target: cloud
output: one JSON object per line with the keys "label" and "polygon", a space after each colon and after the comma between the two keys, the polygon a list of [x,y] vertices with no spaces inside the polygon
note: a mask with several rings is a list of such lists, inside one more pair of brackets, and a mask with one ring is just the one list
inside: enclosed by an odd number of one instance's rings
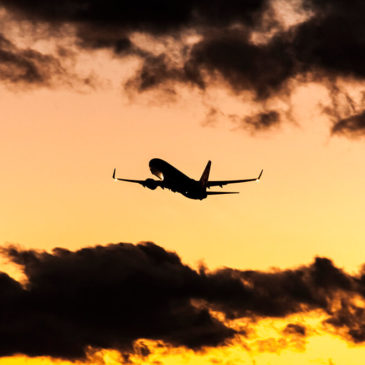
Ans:
{"label": "cloud", "polygon": [[185,27],[194,25],[215,26],[223,26],[236,22],[245,22],[252,24],[255,20],[256,15],[261,12],[267,0],[261,0],[253,2],[242,2],[238,1],[224,2],[218,0],[212,1],[202,1],[196,0],[184,1],[180,0],[172,2],[167,0],[152,2],[145,0],[140,0],[136,2],[117,2],[110,0],[105,1],[91,0],[82,0],[76,2],[72,0],[62,0],[50,7],[46,0],[37,0],[30,4],[21,0],[1,0],[1,4],[20,18],[30,19],[54,24],[73,23],[83,26],[93,25],[107,30],[131,31],[144,31],[156,34],[164,34],[178,31]]}
{"label": "cloud", "polygon": [[270,127],[275,126],[280,122],[280,116],[278,112],[276,111],[267,111],[269,112],[264,112],[251,116],[249,116],[243,119],[243,126],[245,126],[252,130],[269,129]]}
{"label": "cloud", "polygon": [[298,324],[291,323],[287,325],[283,332],[285,334],[290,334],[294,335],[305,336],[306,334],[306,327],[303,326],[299,324]]}
{"label": "cloud", "polygon": [[5,339],[0,345],[0,355],[4,356],[17,353],[22,353],[30,356],[45,355],[69,359],[84,358],[87,347],[126,350],[131,349],[134,341],[139,338],[159,339],[176,346],[184,346],[195,349],[205,346],[217,346],[233,336],[235,332],[211,316],[207,308],[198,308],[192,305],[190,299],[199,291],[199,275],[193,270],[182,264],[177,255],[166,251],[151,243],[136,245],[124,244],[87,248],[74,252],[58,248],[51,254],[45,252],[25,251],[15,248],[8,248],[4,250],[13,261],[22,266],[28,279],[27,287],[23,290],[17,282],[4,275],[0,290],[5,301],[2,305],[0,336]]}
{"label": "cloud", "polygon": [[38,87],[53,87],[63,85],[74,87],[78,87],[85,86],[89,88],[94,86],[96,82],[93,76],[82,77],[73,72],[69,68],[64,66],[63,59],[72,57],[72,53],[59,46],[56,55],[48,54],[40,52],[31,48],[19,48],[13,42],[8,39],[0,32],[0,80],[6,85],[16,89],[22,88],[26,89]]}
{"label": "cloud", "polygon": [[[150,242],[135,245],[123,243],[84,248],[74,252],[61,248],[55,248],[51,253],[27,250],[12,246],[2,248],[2,253],[22,268],[28,280],[23,286],[3,272],[0,276],[0,290],[2,301],[0,312],[0,357],[20,353],[30,356],[49,356],[67,359],[84,359],[87,355],[87,349],[115,349],[125,353],[133,352],[133,344],[138,338],[162,341],[171,346],[183,346],[195,350],[227,344],[237,335],[244,334],[230,327],[224,319],[212,313],[221,312],[227,320],[244,318],[255,319],[268,317],[284,318],[292,314],[321,309],[328,315],[326,323],[350,340],[357,343],[365,341],[365,321],[364,308],[352,299],[355,295],[365,298],[365,275],[351,276],[337,268],[327,258],[316,258],[313,264],[290,270],[278,270],[271,272],[243,271],[226,268],[210,272],[203,268],[195,270],[183,264],[176,253],[169,252]],[[283,332],[285,336],[307,336],[304,325],[289,323]]]}
{"label": "cloud", "polygon": [[1,34],[0,35],[0,80],[6,83],[15,84],[20,84],[24,86],[49,86],[55,78],[66,75],[66,72],[61,65],[57,58],[50,55],[46,55],[31,49],[20,49],[18,48]]}
{"label": "cloud", "polygon": [[364,111],[360,113],[359,114],[350,116],[350,117],[338,120],[336,122],[332,128],[332,132],[335,134],[345,134],[349,136],[355,136],[363,134],[365,130],[365,111]]}
{"label": "cloud", "polygon": [[[363,82],[365,77],[364,56],[365,23],[361,16],[365,10],[365,3],[360,0],[353,1],[350,8],[344,0],[304,0],[300,1],[280,0],[234,1],[163,1],[155,2],[141,0],[134,2],[124,2],[88,0],[76,1],[62,0],[51,6],[44,0],[38,0],[31,3],[20,0],[0,0],[0,3],[13,18],[19,21],[31,21],[35,28],[40,24],[46,24],[49,30],[44,36],[49,36],[56,28],[60,33],[63,25],[73,25],[78,46],[86,50],[99,49],[110,49],[120,58],[131,55],[141,58],[142,65],[127,83],[127,87],[140,92],[169,85],[165,90],[173,93],[173,85],[184,84],[205,91],[215,82],[219,82],[237,95],[247,91],[251,93],[256,103],[264,103],[278,97],[285,98],[285,103],[290,103],[288,96],[292,95],[293,85],[313,81],[325,85],[331,93],[331,87],[338,87],[340,80]],[[275,110],[271,111],[276,114],[275,123],[267,123],[267,119],[250,114],[240,119],[249,126],[254,119],[254,130],[264,130],[280,124],[282,114]],[[148,34],[156,45],[153,50],[149,49],[149,44],[137,44],[134,34]],[[358,113],[350,115],[344,105],[337,122],[354,117],[363,111],[364,105],[360,103]],[[350,126],[359,134],[364,134],[361,125],[354,123]],[[280,15],[283,3],[291,9],[286,16]],[[348,129],[336,128],[335,133],[347,135]],[[175,46],[174,52],[166,43],[167,38]],[[188,35],[192,35],[197,38],[192,42]],[[298,19],[289,23],[287,19]]]}

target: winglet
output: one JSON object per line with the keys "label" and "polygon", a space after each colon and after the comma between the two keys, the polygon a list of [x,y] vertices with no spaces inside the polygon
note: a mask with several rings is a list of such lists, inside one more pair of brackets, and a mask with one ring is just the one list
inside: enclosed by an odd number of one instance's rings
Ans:
{"label": "winglet", "polygon": [[262,169],[257,179],[255,180],[259,181],[262,175],[263,171]]}
{"label": "winglet", "polygon": [[114,168],[113,175],[113,179],[116,180],[115,176],[116,170],[116,168]]}

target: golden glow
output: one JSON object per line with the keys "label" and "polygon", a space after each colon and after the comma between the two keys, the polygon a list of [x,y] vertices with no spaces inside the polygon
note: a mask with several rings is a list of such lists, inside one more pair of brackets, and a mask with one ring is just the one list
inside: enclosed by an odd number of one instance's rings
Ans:
{"label": "golden glow", "polygon": [[[140,339],[134,344],[134,353],[128,357],[129,363],[134,364],[154,365],[157,363],[163,365],[188,364],[196,365],[213,364],[228,364],[233,365],[250,364],[263,365],[270,364],[274,365],[291,364],[305,365],[310,364],[334,364],[339,365],[344,364],[362,365],[365,354],[365,347],[351,345],[339,336],[325,332],[321,323],[327,317],[317,311],[301,315],[290,316],[284,320],[278,319],[266,319],[251,323],[243,323],[239,325],[246,328],[247,332],[246,336],[239,336],[226,346],[203,350],[195,352],[182,347],[176,348],[166,346],[163,342]],[[90,348],[88,360],[84,362],[76,361],[71,364],[94,364],[115,365],[123,363],[123,357],[118,351],[104,350],[95,351]],[[31,358],[24,356],[15,356],[0,359],[0,365],[16,365],[20,364],[35,365],[47,365],[52,364],[69,365],[71,362],[41,357]],[[293,334],[284,334],[284,329],[288,323],[296,323],[307,326],[307,337]]]}

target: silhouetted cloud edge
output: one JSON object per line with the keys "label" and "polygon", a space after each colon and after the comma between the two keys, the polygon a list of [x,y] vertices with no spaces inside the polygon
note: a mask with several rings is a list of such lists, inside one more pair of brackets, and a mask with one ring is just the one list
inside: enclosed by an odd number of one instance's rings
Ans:
{"label": "silhouetted cloud edge", "polygon": [[[210,271],[202,267],[196,270],[182,263],[178,255],[150,242],[135,245],[123,243],[83,248],[73,252],[63,248],[56,248],[51,252],[28,250],[13,246],[2,247],[1,252],[19,266],[27,277],[27,282],[24,286],[4,273],[0,273],[0,290],[2,301],[0,313],[0,356],[8,356],[21,353],[30,356],[47,356],[72,360],[86,358],[88,349],[115,349],[123,353],[133,352],[133,345],[138,338],[161,341],[171,346],[181,346],[194,350],[227,345],[237,336],[245,334],[230,327],[229,319],[287,318],[294,314],[320,309],[328,317],[324,322],[346,339],[356,343],[365,342],[365,316],[363,307],[353,298],[365,296],[365,274],[350,275],[333,265],[332,260],[317,257],[312,264],[292,269],[269,272],[250,270],[246,271],[227,268]],[[305,324],[291,323],[283,330],[283,336],[307,336]],[[218,319],[213,312],[221,312],[227,320]]]}

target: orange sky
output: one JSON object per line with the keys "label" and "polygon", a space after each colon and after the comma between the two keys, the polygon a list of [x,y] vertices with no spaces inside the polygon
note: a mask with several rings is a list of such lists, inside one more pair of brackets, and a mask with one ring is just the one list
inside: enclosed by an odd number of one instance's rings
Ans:
{"label": "orange sky", "polygon": [[[51,249],[57,245],[72,249],[98,243],[152,241],[179,253],[186,262],[194,264],[203,259],[210,268],[222,266],[262,269],[293,266],[310,262],[315,255],[329,256],[339,266],[351,271],[356,270],[363,262],[362,196],[360,192],[365,179],[361,157],[364,148],[362,142],[329,136],[327,120],[312,111],[313,102],[308,96],[316,87],[302,91],[296,100],[298,126],[289,124],[274,132],[252,136],[223,119],[214,126],[203,127],[204,112],[199,104],[188,98],[167,106],[153,106],[145,101],[129,105],[118,90],[97,91],[84,94],[62,90],[19,93],[1,92],[2,123],[1,128],[2,201],[1,232],[3,242],[18,243],[27,247]],[[150,176],[148,161],[154,157],[162,157],[195,179],[199,177],[208,159],[212,160],[211,179],[256,177],[262,167],[264,174],[261,182],[234,186],[242,193],[237,196],[217,196],[198,202],[159,189],[152,191],[127,183],[114,183],[110,176],[115,166],[120,177],[144,179]],[[304,102],[310,106],[306,112],[302,106]]]}
{"label": "orange sky", "polygon": [[[80,54],[77,67],[84,65],[98,76],[100,83],[94,88],[80,90],[72,87],[63,87],[15,90],[2,85],[0,91],[0,155],[1,177],[0,241],[2,245],[17,244],[23,247],[45,250],[61,247],[75,250],[81,247],[120,242],[152,241],[168,250],[177,252],[184,262],[196,268],[202,262],[211,270],[223,267],[259,270],[293,268],[311,263],[316,255],[328,257],[339,267],[350,273],[358,272],[365,259],[363,218],[365,173],[363,162],[365,147],[362,139],[330,136],[330,119],[321,113],[320,103],[328,103],[328,93],[316,83],[297,87],[291,97],[293,120],[271,130],[254,134],[231,121],[226,115],[255,107],[251,99],[241,95],[232,95],[223,86],[210,89],[206,94],[181,86],[177,97],[172,100],[158,90],[128,98],[120,84],[136,61],[130,58],[124,65],[105,51],[98,51],[92,56]],[[132,357],[136,364],[256,364],[363,364],[365,346],[355,344],[324,328],[325,314],[318,312],[310,312],[279,320],[259,318],[249,326],[253,331],[246,337],[237,336],[229,346],[196,353],[182,348],[157,347],[156,343],[145,341],[153,351],[146,358]],[[264,172],[260,183],[249,183],[224,189],[228,191],[240,191],[239,195],[210,197],[202,201],[194,201],[168,191],[144,189],[138,185],[112,181],[113,167],[120,177],[135,179],[151,177],[147,162],[156,157],[164,159],[192,178],[199,178],[207,161],[212,160],[211,179],[232,179],[256,177],[262,168]],[[0,359],[0,364],[63,365],[69,362],[47,358],[30,358],[21,355]],[[283,336],[282,331],[288,323],[305,323],[310,330],[305,338]],[[118,364],[121,360],[119,352],[101,350],[88,362],[92,363]],[[210,105],[217,106],[222,111],[212,123],[205,120]],[[23,277],[4,260],[1,268],[17,278]]]}
{"label": "orange sky", "polygon": [[[149,240],[178,253],[185,263],[195,266],[202,261],[211,269],[224,266],[246,269],[288,268],[310,263],[315,255],[330,257],[339,266],[350,272],[355,272],[364,261],[362,212],[365,201],[360,193],[365,181],[361,158],[364,148],[362,142],[329,136],[327,121],[313,112],[310,94],[315,88],[302,91],[295,101],[299,126],[289,124],[274,132],[253,136],[222,119],[214,126],[202,126],[204,112],[198,103],[188,97],[168,106],[154,106],[145,100],[130,105],[118,89],[97,91],[82,94],[67,90],[47,90],[13,93],[3,89],[1,93],[2,124],[0,128],[2,177],[0,231],[3,243],[16,243],[25,247],[49,250],[57,246],[75,249],[88,245]],[[349,356],[354,359],[350,364],[359,364],[365,348],[347,344],[343,339],[313,330],[300,349],[286,344],[282,350],[276,350],[272,323],[263,321],[261,335],[255,338],[254,349],[248,352],[241,345],[196,355],[189,351],[182,355],[182,350],[153,355],[143,360],[147,365],[157,358],[164,364],[206,364],[216,357],[225,363],[238,364],[243,360],[253,364],[282,364],[287,363],[344,364]],[[143,179],[150,176],[147,162],[153,157],[164,158],[192,177],[199,177],[207,160],[212,159],[212,179],[254,177],[264,167],[262,182],[240,185],[238,196],[212,197],[203,201],[193,201],[167,191],[151,191],[131,184],[115,183],[110,177],[115,166],[120,177]],[[50,360],[37,358],[32,360],[14,357],[13,363],[48,364]],[[256,344],[268,339],[275,351]],[[116,355],[106,355],[106,364],[112,364]],[[2,359],[0,363],[10,364],[10,359]]]}

